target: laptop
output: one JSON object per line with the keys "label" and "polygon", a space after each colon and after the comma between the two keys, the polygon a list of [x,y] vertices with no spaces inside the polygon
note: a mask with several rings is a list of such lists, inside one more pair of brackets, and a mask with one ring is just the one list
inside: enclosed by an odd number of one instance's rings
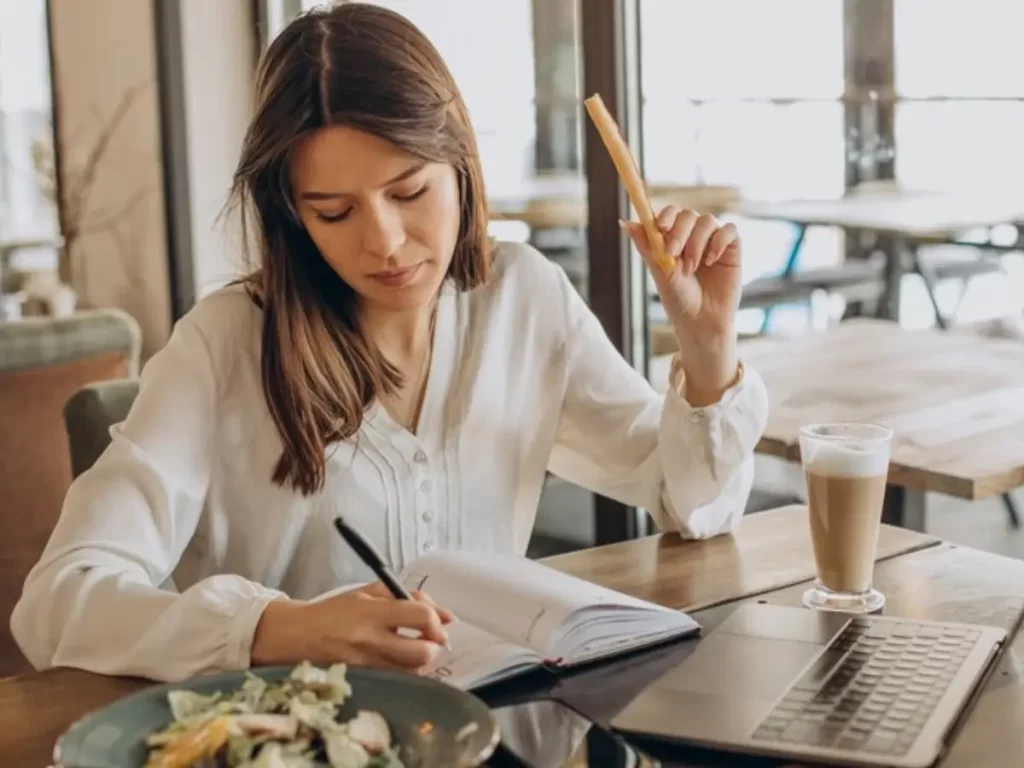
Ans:
{"label": "laptop", "polygon": [[751,603],[743,605],[698,644],[693,653],[644,689],[610,724],[622,734],[716,750],[835,765],[925,768],[934,764],[950,743],[954,728],[1005,645],[1008,633],[999,628],[878,616],[855,616],[800,608]]}

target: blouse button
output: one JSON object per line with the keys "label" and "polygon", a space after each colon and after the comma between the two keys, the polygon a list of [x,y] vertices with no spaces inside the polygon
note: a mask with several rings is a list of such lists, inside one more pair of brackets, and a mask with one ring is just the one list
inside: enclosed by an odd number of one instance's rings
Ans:
{"label": "blouse button", "polygon": [[428,541],[424,543],[423,547],[424,551],[430,552],[434,547],[434,546],[433,542],[429,541]]}
{"label": "blouse button", "polygon": [[421,482],[420,489],[425,493],[429,493],[432,489],[432,482],[428,479],[426,479]]}
{"label": "blouse button", "polygon": [[422,513],[422,520],[427,523],[430,523],[433,519],[433,515],[432,511],[428,510]]}
{"label": "blouse button", "polygon": [[427,459],[426,453],[422,450],[417,450],[414,456],[414,461],[418,463],[426,463]]}

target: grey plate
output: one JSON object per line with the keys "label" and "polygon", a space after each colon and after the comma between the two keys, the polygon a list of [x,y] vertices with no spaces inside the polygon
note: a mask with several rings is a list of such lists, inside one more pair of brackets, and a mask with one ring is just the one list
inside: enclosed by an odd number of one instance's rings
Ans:
{"label": "grey plate", "polygon": [[[478,766],[491,755],[499,739],[498,726],[488,708],[477,697],[435,680],[397,672],[351,667],[347,674],[353,693],[342,709],[345,716],[353,716],[358,709],[378,710],[389,722],[406,768],[420,768]],[[156,686],[124,698],[75,722],[58,740],[53,754],[56,768],[143,768],[147,757],[146,736],[169,725],[172,717],[166,696],[170,690],[187,689],[206,694],[218,691],[230,692],[240,689],[245,673],[233,672],[180,683]],[[288,675],[293,667],[272,667],[252,670],[256,674],[273,683]],[[476,731],[456,743],[455,734],[471,723],[476,723]],[[433,723],[433,730],[424,736],[415,728],[425,721]]]}

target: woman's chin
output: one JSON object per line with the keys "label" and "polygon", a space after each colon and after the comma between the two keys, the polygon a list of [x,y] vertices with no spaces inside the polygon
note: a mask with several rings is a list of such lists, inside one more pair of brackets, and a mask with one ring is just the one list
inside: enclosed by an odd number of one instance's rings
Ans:
{"label": "woman's chin", "polygon": [[426,307],[431,304],[439,289],[439,281],[434,280],[433,269],[430,274],[424,275],[419,279],[406,285],[387,285],[375,280],[373,285],[368,285],[363,293],[364,298],[382,309],[404,312]]}

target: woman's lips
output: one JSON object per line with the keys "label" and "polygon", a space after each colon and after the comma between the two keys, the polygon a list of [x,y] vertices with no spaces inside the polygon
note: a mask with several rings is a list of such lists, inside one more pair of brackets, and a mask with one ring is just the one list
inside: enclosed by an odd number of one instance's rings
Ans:
{"label": "woman's lips", "polygon": [[371,274],[370,277],[388,287],[401,287],[410,284],[418,275],[422,263],[396,270],[389,270]]}

